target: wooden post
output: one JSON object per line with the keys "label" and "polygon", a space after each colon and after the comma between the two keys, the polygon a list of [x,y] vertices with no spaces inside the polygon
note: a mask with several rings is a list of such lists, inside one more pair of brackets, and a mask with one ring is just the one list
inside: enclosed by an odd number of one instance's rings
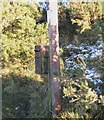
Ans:
{"label": "wooden post", "polygon": [[35,72],[38,74],[42,74],[40,75],[44,74],[48,74],[49,72],[49,46],[38,45],[36,46],[35,47],[35,51],[34,49],[35,53]]}
{"label": "wooden post", "polygon": [[48,27],[49,31],[50,47],[50,74],[51,90],[52,104],[52,108],[53,118],[56,118],[58,113],[61,109],[61,102],[60,97],[61,99],[60,95],[61,97],[61,91],[60,76],[60,63],[59,48],[59,43],[58,28],[58,15],[57,0],[48,0],[48,1],[47,5],[48,3],[47,15]]}
{"label": "wooden post", "polygon": [[38,74],[42,74],[42,67],[40,66],[42,66],[41,53],[41,49],[39,45],[37,46],[35,46],[35,72]]}

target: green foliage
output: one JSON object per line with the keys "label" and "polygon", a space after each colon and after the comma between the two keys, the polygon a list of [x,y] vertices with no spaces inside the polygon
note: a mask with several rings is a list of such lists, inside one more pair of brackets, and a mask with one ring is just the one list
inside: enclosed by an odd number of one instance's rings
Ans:
{"label": "green foliage", "polygon": [[[65,11],[66,9],[69,10],[69,11],[70,16],[69,21],[71,18],[72,24],[77,23],[78,23],[77,36],[78,34],[78,42],[86,42],[91,43],[89,42],[94,43],[97,39],[98,41],[99,37],[98,33],[103,31],[103,25],[102,14],[103,14],[102,11],[103,11],[102,6],[102,2],[76,2],[72,4],[67,5],[69,6],[64,6],[60,5],[59,8],[59,25],[60,41],[60,46],[64,46],[70,43],[74,40],[74,36],[71,30],[72,28],[72,26],[67,23],[66,20],[66,16]],[[97,24],[101,23],[101,25],[94,26],[95,22]],[[98,30],[100,32],[97,32]],[[102,23],[100,22],[102,21]],[[97,31],[96,30],[97,28]]]}
{"label": "green foliage", "polygon": [[62,84],[63,88],[63,109],[60,114],[60,117],[65,119],[68,118],[80,118],[87,119],[91,118],[93,119],[98,118],[102,118],[103,116],[103,112],[102,110],[104,102],[103,97],[102,95],[98,96],[95,91],[91,88],[90,89],[89,84],[87,80],[82,78],[77,79],[77,81],[71,80],[73,79],[68,79],[68,77],[64,77],[63,80]]}
{"label": "green foliage", "polygon": [[[38,118],[44,117],[42,118],[50,117],[50,112],[49,107],[50,97],[47,92],[47,78],[42,79],[40,76],[34,73],[34,46],[40,44],[47,45],[49,44],[48,39],[48,32],[47,27],[44,23],[36,25],[36,19],[42,16],[42,8],[39,12],[37,4],[30,4],[19,2],[13,2],[12,4],[7,0],[3,1],[2,18],[2,35],[0,36],[2,41],[2,52],[3,70],[0,72],[3,76],[3,117],[14,117],[15,112],[14,109],[22,100],[26,99],[31,101],[31,109],[29,112],[29,118],[33,117]],[[63,79],[62,83],[63,101],[63,109],[59,116],[62,118],[81,118],[85,119],[89,118],[96,119],[101,118],[103,115],[104,102],[103,99],[104,99],[102,95],[98,96],[89,84],[85,78],[82,78],[83,71],[80,68],[67,71],[63,71],[64,62],[63,64],[62,59],[60,63],[61,69],[61,74],[63,75],[61,79]],[[65,16],[66,18],[65,10],[69,8],[69,11],[72,23],[77,22],[79,27],[78,32],[79,42],[89,42],[87,43],[93,42],[97,40],[103,40],[102,35],[104,27],[104,23],[101,19],[102,10],[101,3],[94,2],[86,3],[81,3],[77,2],[79,3],[72,4],[68,6],[59,6],[59,22],[60,44],[61,48],[73,40],[73,33],[68,31],[72,28],[66,23]],[[71,72],[76,74],[75,81],[69,78]],[[102,63],[99,63],[99,69],[104,70],[103,64],[104,58],[102,58]],[[61,56],[64,50],[60,49]],[[57,77],[57,71],[53,73]],[[102,75],[104,79],[104,76],[102,71]]]}
{"label": "green foliage", "polygon": [[73,22],[77,22],[81,27],[82,28],[80,32],[82,33],[83,31],[87,29],[91,29],[91,24],[95,22],[93,21],[95,21],[102,18],[102,3],[98,2],[91,2],[85,3],[87,2],[83,3],[76,3],[71,5],[71,7],[72,13],[71,11],[72,20]]}
{"label": "green foliage", "polygon": [[38,7],[36,4],[30,4],[14,2],[15,3],[11,4],[7,1],[8,2],[3,2],[2,17],[2,33],[1,37],[2,43],[2,52],[3,62],[3,66],[10,66],[10,64],[15,64],[19,63],[24,64],[29,64],[34,58],[34,46],[38,44],[48,44],[48,33],[46,25],[42,24],[36,25],[36,19],[39,17],[41,17],[41,13],[39,12]]}
{"label": "green foliage", "polygon": [[31,110],[29,110],[29,115],[26,117],[32,118],[30,117],[38,118],[43,116],[44,118],[48,116],[49,112],[50,111],[47,111],[48,107],[48,103],[47,103],[49,99],[47,96],[47,77],[44,82],[40,75],[35,74],[35,69],[34,71],[35,65],[35,61],[34,63],[35,57],[34,49],[35,45],[38,45],[42,44],[44,45],[48,45],[48,32],[47,27],[44,23],[36,25],[36,19],[42,16],[42,9],[38,9],[38,5],[34,4],[29,4],[25,2],[15,2],[11,3],[7,0],[2,2],[3,9],[2,10],[2,35],[1,33],[0,39],[2,42],[2,70],[0,71],[2,76],[3,76],[3,91],[2,89],[3,97],[3,118],[11,118],[16,117],[15,114],[15,107],[19,105],[22,101],[25,102],[24,100],[29,100],[31,103]]}

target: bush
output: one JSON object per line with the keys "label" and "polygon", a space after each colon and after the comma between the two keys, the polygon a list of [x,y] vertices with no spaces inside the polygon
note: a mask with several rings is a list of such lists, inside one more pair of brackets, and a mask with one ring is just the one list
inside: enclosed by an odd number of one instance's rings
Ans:
{"label": "bush", "polygon": [[102,95],[98,95],[92,88],[93,87],[89,87],[89,82],[84,78],[77,78],[77,80],[74,80],[70,78],[69,79],[66,73],[62,80],[64,81],[62,81],[62,85],[63,101],[62,99],[63,103],[63,108],[59,116],[61,118],[65,118],[63,119],[70,118],[76,118],[74,119],[78,118],[89,119],[89,118],[94,119],[103,118],[103,114],[104,116],[102,109],[104,106],[104,102],[103,97]]}
{"label": "bush", "polygon": [[42,16],[42,10],[41,8],[39,12],[39,8],[35,3],[33,4],[20,3],[16,2],[11,3],[7,1],[5,1],[4,3],[3,1],[2,18],[2,33],[1,37],[2,43],[2,55],[3,67],[8,66],[12,65],[10,64],[15,64],[19,63],[24,64],[28,64],[32,62],[34,58],[34,46],[38,44],[48,44],[48,33],[46,25],[42,24],[36,25],[36,20],[37,18]]}

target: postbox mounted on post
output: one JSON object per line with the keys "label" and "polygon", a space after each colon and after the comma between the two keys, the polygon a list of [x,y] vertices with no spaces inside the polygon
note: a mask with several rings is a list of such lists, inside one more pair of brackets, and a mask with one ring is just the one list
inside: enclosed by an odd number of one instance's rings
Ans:
{"label": "postbox mounted on post", "polygon": [[38,45],[36,46],[35,47],[35,72],[38,74],[48,74],[49,72],[49,46]]}

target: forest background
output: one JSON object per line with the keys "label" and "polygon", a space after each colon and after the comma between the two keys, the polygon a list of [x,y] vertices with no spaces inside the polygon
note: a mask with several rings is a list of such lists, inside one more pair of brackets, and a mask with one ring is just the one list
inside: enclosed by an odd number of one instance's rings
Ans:
{"label": "forest background", "polygon": [[[2,48],[2,58],[1,56],[2,66],[1,72],[2,78],[2,117],[5,118],[21,117],[32,118],[50,118],[52,112],[50,108],[50,96],[48,90],[48,79],[47,75],[40,75],[35,73],[35,56],[34,47],[37,45],[49,45],[48,27],[46,21],[40,24],[36,23],[37,19],[46,17],[45,10],[40,7],[35,3],[32,4],[24,2],[11,2],[8,0],[3,2],[2,3],[2,27],[1,25],[2,33],[0,36]],[[75,79],[78,79],[79,82],[73,81],[71,77],[71,72],[65,69],[65,62],[64,60],[65,56],[70,56],[70,51],[66,51],[65,46],[70,45],[68,44],[80,45],[81,43],[89,45],[95,45],[98,39],[104,47],[104,27],[103,2],[79,2],[77,3],[71,3],[66,6],[61,3],[58,3],[59,30],[60,50],[61,59],[60,62],[61,69],[62,89],[62,102],[63,108],[58,117],[59,119],[64,118],[81,118],[85,119],[90,118],[95,119],[100,118],[104,118],[104,89],[102,93],[98,94],[94,89],[96,86],[86,79],[81,77],[84,71],[80,69],[76,69],[74,72],[76,73]],[[104,59],[103,54],[101,57],[96,59],[92,60],[87,59],[86,61],[89,66],[95,66],[99,72],[100,70],[102,80],[104,80],[104,65],[103,63]],[[100,87],[104,88],[104,84],[100,84]],[[74,38],[77,36],[77,39]]]}

